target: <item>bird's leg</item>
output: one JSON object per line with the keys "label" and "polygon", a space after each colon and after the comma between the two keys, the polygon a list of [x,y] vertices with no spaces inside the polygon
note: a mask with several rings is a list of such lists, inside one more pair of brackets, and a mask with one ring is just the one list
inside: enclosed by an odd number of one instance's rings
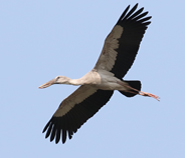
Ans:
{"label": "bird's leg", "polygon": [[159,97],[153,94],[146,92],[139,91],[138,95],[139,93],[139,95],[151,97],[159,101],[161,100],[159,100],[160,98]]}
{"label": "bird's leg", "polygon": [[[160,101],[158,96],[155,95],[147,92],[140,91],[130,86],[129,85],[122,82],[119,82],[117,83],[125,87],[126,87],[131,90],[133,90],[133,91],[130,91],[128,90],[129,93],[136,93],[140,95],[145,96],[151,97],[159,101]],[[135,92],[133,92],[134,90]]]}

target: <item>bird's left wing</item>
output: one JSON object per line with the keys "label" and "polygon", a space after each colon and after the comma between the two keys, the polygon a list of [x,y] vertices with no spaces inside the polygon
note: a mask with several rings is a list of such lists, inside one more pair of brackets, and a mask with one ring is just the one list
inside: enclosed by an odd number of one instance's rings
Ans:
{"label": "bird's left wing", "polygon": [[109,71],[115,74],[115,76],[122,79],[127,72],[133,63],[136,55],[139,48],[140,43],[147,28],[151,21],[147,21],[151,18],[150,16],[146,17],[147,13],[149,12],[143,12],[144,8],[142,8],[136,11],[138,4],[137,4],[128,12],[130,6],[127,7],[114,27],[106,39],[101,53],[99,58],[94,68],[97,69],[101,69]]}
{"label": "bird's left wing", "polygon": [[65,143],[68,134],[69,139],[71,139],[73,134],[74,133],[80,128],[82,124],[83,124],[91,117],[104,105],[108,102],[113,93],[113,91],[108,91],[98,90],[92,87],[93,86],[91,86],[85,85],[81,86],[61,103],[59,107],[54,114],[50,120],[46,125],[43,131],[44,133],[46,130],[46,138],[50,136],[50,141],[53,141],[55,138],[55,142],[58,143],[60,139],[62,133],[62,142]]}

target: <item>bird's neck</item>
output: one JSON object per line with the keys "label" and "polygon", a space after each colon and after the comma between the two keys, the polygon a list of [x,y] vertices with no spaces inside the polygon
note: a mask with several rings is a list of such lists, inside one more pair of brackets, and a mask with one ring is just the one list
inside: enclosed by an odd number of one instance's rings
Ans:
{"label": "bird's neck", "polygon": [[82,85],[82,83],[83,85],[82,80],[78,79],[70,79],[69,82],[69,84],[79,86],[77,85]]}

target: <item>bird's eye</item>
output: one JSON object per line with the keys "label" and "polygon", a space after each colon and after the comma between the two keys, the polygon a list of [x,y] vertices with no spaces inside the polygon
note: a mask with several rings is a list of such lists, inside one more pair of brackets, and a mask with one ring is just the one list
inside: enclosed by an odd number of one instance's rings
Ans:
{"label": "bird's eye", "polygon": [[57,80],[61,77],[57,76],[59,77],[56,77],[56,81]]}

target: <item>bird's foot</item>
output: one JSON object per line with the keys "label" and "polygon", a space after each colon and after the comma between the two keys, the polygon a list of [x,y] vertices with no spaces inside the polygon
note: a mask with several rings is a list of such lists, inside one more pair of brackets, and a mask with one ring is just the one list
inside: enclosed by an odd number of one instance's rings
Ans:
{"label": "bird's foot", "polygon": [[159,100],[160,98],[159,97],[153,94],[146,92],[139,91],[139,95],[151,97],[159,101],[161,100]]}

